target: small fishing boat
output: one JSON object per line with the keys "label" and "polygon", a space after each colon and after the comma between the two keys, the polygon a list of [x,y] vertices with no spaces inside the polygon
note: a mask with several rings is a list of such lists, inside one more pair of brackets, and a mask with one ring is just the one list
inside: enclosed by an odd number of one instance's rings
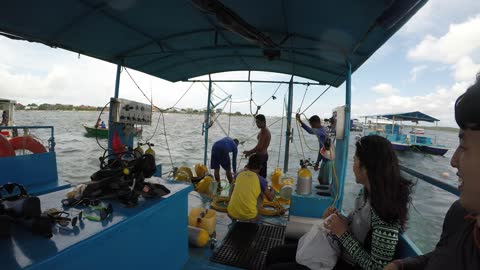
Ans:
{"label": "small fishing boat", "polygon": [[365,122],[367,118],[371,118],[380,119],[391,122],[383,125],[383,130],[379,131],[378,130],[370,131],[365,134],[377,134],[386,137],[392,144],[395,150],[400,151],[404,151],[412,149],[414,150],[418,150],[425,153],[435,155],[439,155],[443,156],[449,149],[448,147],[436,143],[436,137],[435,141],[430,137],[424,135],[424,128],[414,128],[407,134],[402,134],[403,126],[398,124],[398,121],[410,121],[417,124],[420,121],[436,123],[440,120],[418,111],[414,112],[379,115],[369,116],[365,116]]}
{"label": "small fishing boat", "polygon": [[410,136],[411,144],[412,148],[416,148],[422,152],[434,155],[438,155],[443,156],[449,149],[448,147],[441,145],[433,143],[431,137],[424,136],[420,136],[411,134]]}
{"label": "small fishing boat", "polygon": [[410,145],[406,143],[398,142],[392,141],[394,142],[391,142],[392,145],[394,150],[399,151],[405,151],[410,150]]}
{"label": "small fishing boat", "polygon": [[363,126],[361,122],[357,119],[353,119],[352,121],[351,119],[351,131],[356,131],[360,132],[363,131]]}
{"label": "small fishing boat", "polygon": [[410,134],[414,134],[421,135],[425,134],[425,130],[422,128],[413,128],[410,132]]}
{"label": "small fishing boat", "polygon": [[93,126],[88,126],[84,124],[83,126],[87,133],[86,134],[87,137],[93,137],[104,138],[108,138],[108,129],[106,128],[96,128]]}
{"label": "small fishing boat", "polygon": [[[89,126],[84,124],[83,126],[86,131],[86,134],[84,134],[88,137],[96,137],[104,139],[107,139],[108,137],[108,132],[109,132],[108,128],[101,128],[99,127],[97,128],[93,126]],[[137,137],[141,135],[142,133],[142,129],[136,128],[135,131],[135,136]]]}

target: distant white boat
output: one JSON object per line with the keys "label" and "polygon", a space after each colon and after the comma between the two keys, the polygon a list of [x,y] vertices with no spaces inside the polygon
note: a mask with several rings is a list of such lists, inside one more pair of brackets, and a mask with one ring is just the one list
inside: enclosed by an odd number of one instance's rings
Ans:
{"label": "distant white boat", "polygon": [[425,130],[422,128],[414,128],[408,133],[412,134],[421,135],[425,134]]}

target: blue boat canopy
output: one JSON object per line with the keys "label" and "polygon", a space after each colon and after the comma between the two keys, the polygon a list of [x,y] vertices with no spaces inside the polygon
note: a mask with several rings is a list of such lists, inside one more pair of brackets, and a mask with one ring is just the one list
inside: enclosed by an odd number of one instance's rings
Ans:
{"label": "blue boat canopy", "polygon": [[437,122],[441,120],[432,117],[421,112],[417,111],[414,112],[403,113],[393,114],[389,114],[370,116],[366,116],[369,117],[386,118],[392,120],[405,121],[420,122],[418,121],[433,122]]}
{"label": "blue boat canopy", "polygon": [[117,64],[174,82],[212,73],[241,70],[267,71],[295,75],[337,87],[344,82],[348,61],[354,71],[359,67],[425,4],[428,0],[347,0],[329,1],[311,0],[291,1],[265,0],[261,1],[251,0],[234,1],[230,0],[167,0],[163,1],[153,0],[53,0],[49,1],[27,0],[3,1],[0,10],[0,34],[16,39],[22,39],[76,52]]}

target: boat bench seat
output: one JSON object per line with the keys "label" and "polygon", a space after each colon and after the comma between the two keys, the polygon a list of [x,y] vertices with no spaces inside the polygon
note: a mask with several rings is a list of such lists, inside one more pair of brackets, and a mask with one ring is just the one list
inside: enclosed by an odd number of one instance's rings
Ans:
{"label": "boat bench seat", "polygon": [[[58,179],[56,157],[56,152],[47,152],[28,155],[21,155],[1,158],[0,167],[0,185],[9,182],[13,182],[24,185],[29,193],[38,195],[58,190],[67,188],[71,185]],[[21,169],[12,169],[14,168],[23,168]]]}

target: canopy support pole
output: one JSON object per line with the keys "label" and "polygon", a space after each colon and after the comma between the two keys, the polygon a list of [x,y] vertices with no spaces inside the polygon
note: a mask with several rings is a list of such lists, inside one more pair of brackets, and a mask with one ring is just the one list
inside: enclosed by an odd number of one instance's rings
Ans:
{"label": "canopy support pole", "polygon": [[337,174],[339,177],[339,190],[337,190],[338,194],[338,198],[336,204],[337,209],[342,209],[342,205],[344,192],[344,184],[345,180],[347,163],[348,159],[348,150],[350,134],[350,125],[351,103],[351,64],[347,59],[346,90],[345,112],[344,131],[344,136],[343,140],[337,140],[338,144],[336,151],[337,157],[335,164],[341,164],[340,168],[337,168]]}
{"label": "canopy support pole", "polygon": [[[108,138],[108,150],[109,156],[113,154],[112,139],[113,139],[114,123],[111,121],[112,117],[112,111],[111,109],[109,110],[108,129],[109,127]],[[119,98],[119,94],[120,78],[122,66],[121,64],[117,64],[115,87],[114,98]],[[110,102],[110,109],[111,108],[112,103]],[[111,156],[111,160],[115,157]]]}
{"label": "canopy support pole", "polygon": [[212,84],[211,77],[209,73],[209,81],[208,94],[207,109],[205,121],[204,126],[205,137],[204,148],[204,165],[207,165],[207,159],[208,139],[208,133],[210,126],[210,118],[211,104]]}
{"label": "canopy support pole", "polygon": [[118,98],[119,96],[119,89],[120,81],[121,67],[122,67],[119,63],[117,66],[116,78],[115,89],[115,93],[114,98]]}
{"label": "canopy support pole", "polygon": [[283,172],[286,173],[288,172],[289,154],[289,149],[290,143],[293,137],[292,135],[291,124],[292,116],[293,94],[293,74],[289,83],[288,95],[287,116],[286,135],[285,148],[285,152],[284,163]]}

